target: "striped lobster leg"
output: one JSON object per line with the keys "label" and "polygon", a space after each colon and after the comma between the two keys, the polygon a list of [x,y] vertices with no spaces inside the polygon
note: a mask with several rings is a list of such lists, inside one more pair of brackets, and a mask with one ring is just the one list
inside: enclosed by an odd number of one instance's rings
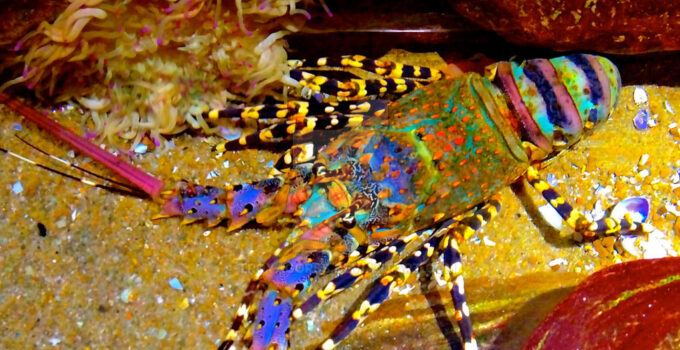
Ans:
{"label": "striped lobster leg", "polygon": [[388,263],[396,256],[400,254],[408,247],[412,246],[421,240],[426,239],[433,233],[433,229],[425,229],[397,239],[389,243],[384,245],[365,257],[360,259],[350,266],[339,276],[335,278],[306,300],[298,307],[293,311],[293,318],[298,319],[312,310],[323,301],[328,299],[351,287],[360,281],[370,277],[374,272]]}
{"label": "striped lobster leg", "polygon": [[476,349],[477,347],[470,317],[470,313],[465,294],[464,282],[462,274],[462,264],[461,257],[458,246],[458,241],[469,238],[476,231],[477,231],[497,215],[500,210],[500,204],[499,197],[494,197],[486,204],[479,209],[472,215],[465,218],[452,230],[451,234],[445,236],[440,245],[440,258],[444,266],[443,276],[451,295],[455,311],[455,318],[458,324],[463,344],[465,350]]}
{"label": "striped lobster leg", "polygon": [[575,231],[573,237],[576,241],[580,241],[584,238],[587,240],[592,240],[606,236],[617,236],[623,234],[646,234],[652,231],[653,227],[647,223],[635,222],[628,213],[621,219],[615,218],[610,216],[594,221],[590,220],[580,211],[574,208],[548,183],[540,178],[537,171],[534,167],[530,167],[525,174],[527,180],[543,197],[559,214],[567,225]]}
{"label": "striped lobster leg", "polygon": [[[375,281],[365,299],[334,329],[329,338],[322,342],[319,348],[323,350],[328,350],[332,349],[343,340],[371,313],[378,309],[382,303],[390,297],[395,287],[403,285],[422,266],[427,263],[437,250],[442,248],[442,243],[446,241],[443,253],[450,257],[444,259],[450,261],[453,265],[460,264],[460,254],[457,249],[457,244],[450,242],[456,242],[452,235],[457,223],[453,219],[442,224],[429,240],[413,253],[388,270],[382,277]],[[463,311],[467,310],[461,274],[456,277],[457,283],[453,283],[456,287],[452,289],[452,294],[455,290],[456,318],[466,326],[460,329],[466,346],[466,350],[477,349],[468,313],[458,312],[459,309]]]}
{"label": "striped lobster leg", "polygon": [[350,313],[334,330],[331,334],[329,338],[322,342],[320,348],[324,350],[328,350],[332,349],[343,340],[371,313],[378,309],[382,303],[390,297],[395,287],[403,285],[408,280],[411,275],[417,271],[419,267],[427,263],[442,239],[442,235],[435,233],[424,245],[409,256],[388,270],[382,277],[375,281],[366,297],[355,310]]}
{"label": "striped lobster leg", "polygon": [[[401,96],[408,93],[421,86],[434,81],[440,80],[443,76],[441,71],[426,67],[406,65],[385,60],[374,60],[358,55],[350,55],[337,58],[322,57],[316,60],[289,60],[289,65],[292,69],[290,73],[290,77],[312,92],[334,95],[340,100],[360,100],[370,96],[382,97],[387,96]],[[382,78],[376,79],[351,79],[342,81],[311,73],[310,70],[328,71],[332,70],[347,71],[352,67],[376,74]]]}
{"label": "striped lobster leg", "polygon": [[451,293],[455,311],[465,349],[476,349],[474,337],[465,295],[461,261],[457,243],[457,239],[468,237],[491,220],[500,211],[500,203],[496,197],[458,221],[454,219],[444,221],[433,234],[431,230],[424,230],[394,241],[368,257],[360,260],[346,271],[309,298],[293,311],[293,318],[298,319],[310,311],[321,302],[337,294],[369,276],[399,253],[418,236],[425,238],[431,234],[431,238],[416,251],[386,272],[373,286],[367,297],[354,312],[339,325],[328,339],[322,343],[321,349],[326,350],[333,348],[356,328],[369,314],[377,309],[381,303],[388,299],[394,287],[403,284],[413,272],[429,261],[435,251],[439,251],[444,267],[444,278]]}
{"label": "striped lobster leg", "polygon": [[254,119],[260,122],[264,120],[270,122],[255,133],[245,134],[234,140],[221,142],[214,147],[215,151],[221,152],[238,149],[263,147],[268,144],[289,141],[297,145],[301,137],[316,131],[340,130],[358,126],[366,119],[383,114],[387,105],[388,101],[384,100],[333,102],[329,103],[319,102],[314,98],[309,101],[293,101],[286,104],[279,104],[221,110],[214,110],[208,113],[209,119],[226,118]]}
{"label": "striped lobster leg", "polygon": [[386,78],[398,78],[411,79],[430,82],[440,80],[443,76],[439,70],[420,66],[407,65],[386,60],[374,60],[361,55],[347,55],[339,57],[324,57],[313,60],[289,60],[288,63],[291,68],[303,70],[308,69],[341,69],[356,68],[373,73]]}
{"label": "striped lobster leg", "polygon": [[[354,262],[346,263],[347,269],[340,275],[329,282],[297,307],[293,312],[293,318],[298,319],[312,310],[323,301],[328,299],[351,287],[360,281],[373,275],[375,271],[389,263],[394,257],[400,254],[409,247],[432,235],[434,229],[425,229],[380,245],[372,252]],[[459,221],[450,220],[442,225],[442,227],[449,227],[454,238],[459,240],[463,237],[469,238],[473,232],[478,230],[495,216],[500,209],[500,203],[497,199],[493,199],[481,206]]]}
{"label": "striped lobster leg", "polygon": [[[214,147],[214,151],[223,152],[227,150],[232,150],[246,148],[258,148],[265,147],[269,144],[278,143],[288,141],[295,143],[295,138],[309,134],[314,131],[323,130],[341,130],[346,128],[359,126],[365,120],[366,116],[362,114],[344,114],[336,113],[334,114],[317,116],[313,117],[301,117],[297,119],[292,119],[279,121],[253,133],[243,135],[237,139],[228,141],[223,141]],[[378,113],[382,113],[381,109]]]}

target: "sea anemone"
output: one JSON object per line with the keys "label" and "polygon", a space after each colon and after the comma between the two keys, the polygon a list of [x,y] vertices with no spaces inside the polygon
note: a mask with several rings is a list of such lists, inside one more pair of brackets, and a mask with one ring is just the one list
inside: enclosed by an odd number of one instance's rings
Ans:
{"label": "sea anemone", "polygon": [[15,48],[17,55],[3,62],[3,67],[20,67],[22,74],[0,86],[1,91],[12,85],[22,84],[35,91],[37,96],[55,101],[75,104],[85,111],[87,127],[113,144],[126,139],[130,145],[137,144],[145,135],[162,142],[162,136],[181,132],[189,126],[207,132],[213,131],[201,117],[202,112],[236,101],[255,103],[267,96],[280,96],[289,69],[284,36],[298,29],[309,13],[296,7],[296,1],[236,1],[228,6],[219,0],[155,0],[142,2],[126,0],[70,0],[69,6],[51,23],[44,22],[21,39]]}

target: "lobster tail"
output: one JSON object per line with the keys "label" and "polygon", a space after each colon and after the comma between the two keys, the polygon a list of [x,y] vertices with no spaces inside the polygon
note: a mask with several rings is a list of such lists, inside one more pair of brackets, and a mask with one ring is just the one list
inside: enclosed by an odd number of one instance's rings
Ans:
{"label": "lobster tail", "polygon": [[521,134],[524,140],[530,142],[549,156],[575,143],[581,136],[590,131],[600,122],[606,119],[616,103],[621,85],[620,75],[615,66],[606,58],[584,54],[575,54],[551,59],[532,59],[519,64],[512,62],[500,62],[491,66],[491,79],[503,92],[514,114],[510,119],[516,119],[517,132]]}

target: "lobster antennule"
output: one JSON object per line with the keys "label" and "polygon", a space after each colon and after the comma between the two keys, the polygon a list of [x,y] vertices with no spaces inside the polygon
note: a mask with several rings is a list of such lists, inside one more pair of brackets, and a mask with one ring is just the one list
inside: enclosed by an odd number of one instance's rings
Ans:
{"label": "lobster antennule", "polygon": [[109,169],[113,171],[133,184],[153,198],[158,198],[164,186],[164,182],[129,164],[106,151],[101,149],[52,120],[46,117],[32,108],[4,93],[0,92],[0,102],[23,116],[43,129],[59,139],[65,142],[78,151],[94,159]]}

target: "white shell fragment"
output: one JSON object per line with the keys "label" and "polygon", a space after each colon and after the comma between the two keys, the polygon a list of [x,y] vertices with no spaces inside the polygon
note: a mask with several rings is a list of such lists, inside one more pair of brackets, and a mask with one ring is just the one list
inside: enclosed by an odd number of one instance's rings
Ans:
{"label": "white shell fragment", "polygon": [[637,222],[645,222],[649,216],[651,208],[649,200],[647,198],[638,196],[629,197],[621,201],[613,208],[611,213],[611,217],[618,219],[622,219],[626,213],[629,213],[632,219]]}
{"label": "white shell fragment", "polygon": [[675,113],[669,102],[666,100],[664,103],[666,111],[674,115]]}
{"label": "white shell fragment", "polygon": [[637,130],[644,130],[648,129],[652,126],[648,111],[643,109],[639,111],[636,115],[633,120],[634,126]]}
{"label": "white shell fragment", "polygon": [[646,92],[642,87],[636,86],[634,93],[634,100],[636,104],[644,104],[648,102],[648,96]]}
{"label": "white shell fragment", "polygon": [[554,270],[557,270],[564,267],[568,265],[568,261],[566,259],[562,258],[556,258],[558,259],[554,259],[549,262],[548,263],[549,267]]}
{"label": "white shell fragment", "polygon": [[134,147],[134,152],[138,154],[143,154],[147,152],[147,147],[145,144],[141,143]]}

